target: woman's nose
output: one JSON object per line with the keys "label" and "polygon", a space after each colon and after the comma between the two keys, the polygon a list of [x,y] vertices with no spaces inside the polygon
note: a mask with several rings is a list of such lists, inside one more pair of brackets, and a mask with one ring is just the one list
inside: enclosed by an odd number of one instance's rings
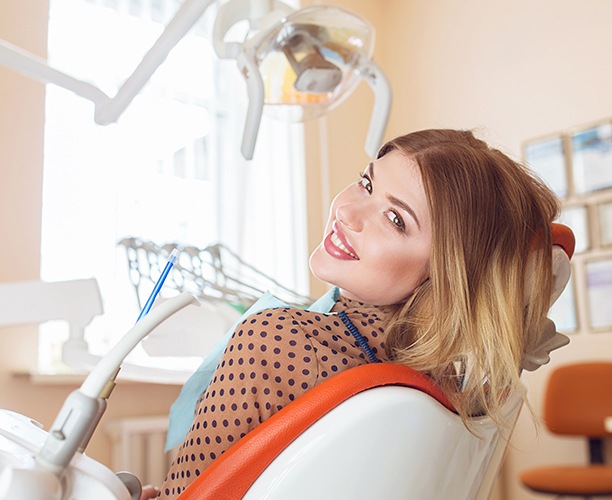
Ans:
{"label": "woman's nose", "polygon": [[364,217],[364,208],[358,202],[350,202],[339,205],[336,210],[336,219],[344,226],[354,231],[358,232],[363,229]]}

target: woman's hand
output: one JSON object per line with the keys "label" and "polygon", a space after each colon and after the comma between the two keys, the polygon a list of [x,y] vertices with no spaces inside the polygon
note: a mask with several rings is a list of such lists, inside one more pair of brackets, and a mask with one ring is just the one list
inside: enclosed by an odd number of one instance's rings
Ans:
{"label": "woman's hand", "polygon": [[145,485],[142,489],[142,494],[141,492],[140,500],[147,500],[155,498],[157,498],[159,493],[159,489],[157,487],[150,485]]}

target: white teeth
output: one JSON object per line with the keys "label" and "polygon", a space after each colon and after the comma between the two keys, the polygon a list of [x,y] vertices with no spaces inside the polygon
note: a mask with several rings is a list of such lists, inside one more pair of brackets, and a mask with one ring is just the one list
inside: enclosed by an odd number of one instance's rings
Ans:
{"label": "white teeth", "polygon": [[333,244],[347,254],[354,258],[357,258],[357,256],[348,250],[344,244],[341,241],[335,232],[333,232],[331,236],[331,240]]}

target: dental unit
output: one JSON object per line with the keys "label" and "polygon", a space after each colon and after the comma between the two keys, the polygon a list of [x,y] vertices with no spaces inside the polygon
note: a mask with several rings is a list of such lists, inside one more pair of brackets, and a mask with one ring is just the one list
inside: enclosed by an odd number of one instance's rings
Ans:
{"label": "dental unit", "polygon": [[180,252],[176,249],[171,254],[162,274],[141,311],[136,323],[102,359],[85,379],[81,386],[70,394],[65,401],[49,431],[45,432],[40,424],[26,417],[7,410],[0,410],[0,499],[57,500],[70,498],[115,499],[139,499],[141,486],[139,480],[128,473],[115,474],[83,454],[105,410],[123,360],[141,340],[168,317],[189,305],[200,305],[196,298],[187,292],[166,301],[151,311],[152,306]]}

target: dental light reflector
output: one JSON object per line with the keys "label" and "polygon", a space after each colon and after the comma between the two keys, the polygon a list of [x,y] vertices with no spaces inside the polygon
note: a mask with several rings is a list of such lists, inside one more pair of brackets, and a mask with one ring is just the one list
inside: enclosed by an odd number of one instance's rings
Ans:
{"label": "dental light reflector", "polygon": [[249,102],[241,152],[248,160],[252,157],[262,113],[284,121],[299,122],[317,118],[342,103],[364,78],[375,92],[375,105],[365,149],[373,157],[381,143],[391,104],[391,93],[387,80],[371,59],[374,46],[374,30],[369,23],[344,9],[328,6],[315,6],[287,13],[287,6],[279,2],[273,2],[273,8],[264,21],[257,24],[257,31],[242,44],[224,42],[225,35],[234,24],[245,19],[251,19],[246,0],[231,0],[221,8],[215,27],[215,50],[220,58],[235,58],[246,80]]}
{"label": "dental light reflector", "polygon": [[[315,6],[298,11],[280,20],[263,36],[253,39],[255,56],[263,78],[265,92],[264,103],[273,107],[264,109],[273,116],[294,121],[302,121],[318,117],[341,103],[360,82],[359,66],[370,61],[373,49],[374,32],[370,24],[360,18],[344,10],[334,7]],[[245,50],[249,50],[249,42],[245,42]]]}
{"label": "dental light reflector", "polygon": [[298,92],[309,93],[324,93],[333,91],[342,79],[342,72],[338,67],[326,60],[316,46],[307,47],[311,50],[298,62],[295,57],[292,46],[299,44],[302,39],[301,35],[294,35],[288,42],[282,46],[283,51],[296,75],[294,87]]}

